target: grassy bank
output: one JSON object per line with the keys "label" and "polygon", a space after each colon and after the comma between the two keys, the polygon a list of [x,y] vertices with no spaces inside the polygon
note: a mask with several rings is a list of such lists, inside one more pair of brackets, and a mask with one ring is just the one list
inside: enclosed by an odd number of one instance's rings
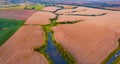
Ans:
{"label": "grassy bank", "polygon": [[112,63],[115,64],[120,64],[120,56],[118,56],[118,58]]}
{"label": "grassy bank", "polygon": [[47,47],[48,37],[47,39],[48,35],[47,37],[48,34],[47,33],[51,31],[51,25],[42,25],[43,31],[44,29],[45,34],[44,38],[45,40],[43,45],[38,47],[34,49],[34,51],[38,52],[44,55],[47,59],[49,64],[54,64],[52,60],[51,60],[49,56],[45,51]]}
{"label": "grassy bank", "polygon": [[24,24],[24,21],[22,20],[16,20],[10,19],[0,18],[0,47],[3,43],[4,45],[4,42],[10,38],[16,31],[18,28]]}
{"label": "grassy bank", "polygon": [[75,57],[71,57],[73,56],[66,50],[65,50],[64,46],[63,48],[62,45],[58,43],[57,42],[54,37],[54,33],[55,32],[51,31],[52,35],[52,40],[54,44],[57,48],[57,50],[61,53],[62,57],[66,60],[67,64],[76,64],[76,62],[74,58]]}
{"label": "grassy bank", "polygon": [[[116,49],[112,51],[114,52],[110,53],[110,54],[102,63],[102,64],[106,64],[112,57],[116,52],[120,50],[120,39],[118,40],[119,44],[119,47]],[[120,63],[120,57],[119,57],[112,63],[115,64]],[[119,61],[118,62],[118,60],[119,60]]]}
{"label": "grassy bank", "polygon": [[[45,51],[47,47],[48,41],[47,37],[48,37],[48,32],[51,32],[52,35],[51,36],[52,36],[52,40],[56,48],[57,48],[58,51],[59,51],[63,58],[66,60],[67,64],[76,64],[76,62],[75,59],[72,57],[72,55],[66,50],[62,46],[61,44],[58,43],[58,42],[55,40],[55,38],[54,38],[54,32],[52,31],[52,27],[57,26],[57,24],[73,24],[79,22],[79,21],[74,21],[74,22],[62,22],[62,23],[59,23],[55,21],[58,19],[58,15],[56,14],[56,18],[49,19],[51,20],[51,24],[42,25],[44,32],[45,32],[45,43],[44,43],[45,44],[39,47],[34,49],[36,52],[42,53],[48,60],[50,64],[53,64],[53,61],[50,59],[49,55]],[[81,21],[81,20],[80,21]]]}
{"label": "grassy bank", "polygon": [[34,49],[35,51],[43,54],[48,60],[50,64],[53,64],[53,62],[45,51],[47,47],[48,38],[47,40],[48,31],[49,32],[51,32],[52,36],[52,40],[54,44],[57,49],[61,54],[63,58],[67,61],[67,64],[76,64],[76,62],[70,53],[61,46],[63,45],[58,44],[55,39],[53,34],[55,33],[50,29],[54,26],[56,26],[57,23],[56,23],[54,19],[51,23],[52,24],[42,25],[42,26],[45,33],[45,41],[44,45],[43,45],[39,47]]}
{"label": "grassy bank", "polygon": [[72,24],[77,23],[81,21],[82,21],[84,20],[80,20],[76,21],[72,21],[62,22],[57,22],[57,24]]}

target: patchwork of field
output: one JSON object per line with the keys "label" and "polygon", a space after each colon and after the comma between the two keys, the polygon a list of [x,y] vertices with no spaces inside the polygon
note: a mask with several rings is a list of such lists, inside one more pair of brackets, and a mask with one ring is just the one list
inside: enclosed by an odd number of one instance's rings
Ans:
{"label": "patchwork of field", "polygon": [[107,13],[109,11],[105,10],[97,9],[85,7],[78,7],[74,9],[65,9],[57,11],[56,13],[61,14],[77,14],[90,15],[94,14],[97,15],[104,13]]}
{"label": "patchwork of field", "polygon": [[0,9],[1,10],[40,10],[44,8],[46,6],[42,5],[18,5],[16,6],[9,6],[1,8]]}
{"label": "patchwork of field", "polygon": [[20,5],[22,6],[12,6],[1,8],[0,9],[1,10],[17,10],[15,9],[19,10],[23,10],[25,7],[25,5]]}
{"label": "patchwork of field", "polygon": [[41,10],[46,11],[53,12],[60,8],[52,6],[51,6],[47,7],[46,7]]}
{"label": "patchwork of field", "polygon": [[[113,50],[117,48],[119,44],[118,43],[117,41],[119,37],[114,34],[116,33],[110,30],[106,28],[108,27],[102,25],[98,25],[94,23],[90,22],[82,22],[77,24],[71,25],[61,25],[57,27],[53,28],[55,37],[57,41],[58,42],[66,49],[76,58],[77,62],[77,64],[100,64]],[[61,35],[58,35],[59,34]]]}
{"label": "patchwork of field", "polygon": [[[106,15],[98,16],[79,16],[79,18],[75,17],[76,16],[65,15],[58,17],[58,18],[57,22],[61,22],[74,21],[73,19],[75,18],[76,20],[81,19],[84,21],[80,22],[79,22],[75,24],[63,25],[59,25],[53,28],[55,38],[57,41],[59,43],[72,54],[75,58],[77,62],[77,64],[101,64],[101,62],[105,60],[113,50],[117,49],[119,45],[118,40],[120,37],[120,21],[119,23],[120,17],[120,12],[115,11],[101,10],[90,8],[83,8],[92,11],[84,12],[83,10],[83,14],[91,14],[107,13]],[[82,13],[81,11],[80,13]],[[68,18],[69,17],[71,18]],[[59,34],[61,35],[58,35]]]}
{"label": "patchwork of field", "polygon": [[20,20],[25,20],[29,17],[34,13],[37,11],[33,10],[0,10],[0,17],[5,18],[13,19]]}
{"label": "patchwork of field", "polygon": [[[44,38],[45,35],[41,26],[36,26],[38,25],[42,25],[49,24],[47,27],[48,32],[52,27],[56,41],[65,48],[65,50],[69,51],[70,53],[75,59],[77,63],[78,64],[101,64],[109,55],[114,50],[118,48],[119,44],[118,40],[120,37],[120,11],[113,11],[97,9],[93,8],[83,7],[77,7],[65,5],[60,5],[58,6],[63,6],[63,9],[56,12],[55,12],[58,8],[56,7],[50,6],[52,7],[46,7],[40,11],[28,10],[0,10],[0,17],[11,18],[11,19],[28,20],[24,23],[27,25],[22,26],[13,36],[6,41],[4,45],[0,47],[0,63],[3,64],[48,64],[48,61],[43,55],[33,51],[33,49],[39,46],[44,44],[45,39]],[[64,23],[66,24],[58,24],[56,23],[63,22],[68,22],[81,21],[82,19],[82,22],[79,22],[70,24]],[[0,28],[0,32],[5,29],[5,30],[9,28],[1,24]],[[52,24],[52,22],[56,24],[54,27],[50,24]],[[55,17],[58,15],[58,18]],[[53,21],[50,19],[54,19]],[[58,14],[56,15],[55,13],[56,13]]]}
{"label": "patchwork of field", "polygon": [[56,18],[56,15],[54,13],[50,12],[47,12],[39,11],[35,13],[30,17],[29,17],[25,23],[26,24],[41,24],[39,25],[50,24],[51,23],[50,19],[55,18]]}
{"label": "patchwork of field", "polygon": [[0,47],[0,64],[48,64],[48,62],[46,58],[42,55],[36,52],[35,53],[33,49],[38,46],[41,45],[45,44],[44,43],[44,33],[41,27],[39,26],[25,25],[26,26],[22,26],[9,40],[6,41],[4,45]]}

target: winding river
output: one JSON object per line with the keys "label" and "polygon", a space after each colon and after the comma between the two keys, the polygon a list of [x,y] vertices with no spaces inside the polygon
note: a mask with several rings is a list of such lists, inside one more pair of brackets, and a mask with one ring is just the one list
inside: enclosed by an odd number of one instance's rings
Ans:
{"label": "winding river", "polygon": [[45,51],[49,56],[53,62],[55,64],[67,64],[66,60],[65,60],[55,46],[52,40],[52,33],[50,32],[48,32],[47,35],[48,40],[47,45],[47,49]]}

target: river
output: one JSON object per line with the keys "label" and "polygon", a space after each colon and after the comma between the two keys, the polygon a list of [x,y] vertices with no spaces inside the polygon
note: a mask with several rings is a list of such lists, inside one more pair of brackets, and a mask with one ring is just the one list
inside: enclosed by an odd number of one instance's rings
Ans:
{"label": "river", "polygon": [[52,40],[52,36],[51,32],[48,32],[47,37],[48,38],[47,49],[45,51],[49,56],[53,62],[55,64],[67,64],[67,63],[60,53],[55,46]]}

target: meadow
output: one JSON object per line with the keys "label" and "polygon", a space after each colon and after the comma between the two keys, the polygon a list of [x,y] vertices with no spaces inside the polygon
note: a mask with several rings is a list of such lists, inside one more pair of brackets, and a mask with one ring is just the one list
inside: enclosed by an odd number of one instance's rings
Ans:
{"label": "meadow", "polygon": [[12,36],[16,31],[18,28],[24,24],[24,21],[22,20],[16,20],[10,19],[0,18],[0,45],[2,45],[7,39],[8,41],[8,38]]}

